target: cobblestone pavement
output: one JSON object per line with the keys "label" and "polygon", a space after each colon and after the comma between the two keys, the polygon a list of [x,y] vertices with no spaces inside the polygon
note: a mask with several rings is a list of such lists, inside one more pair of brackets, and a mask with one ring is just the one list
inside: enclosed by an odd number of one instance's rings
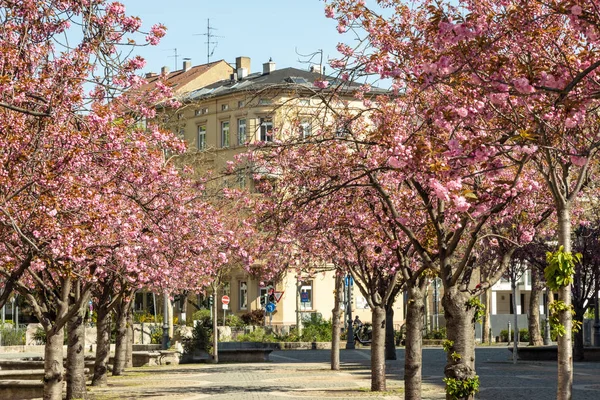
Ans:
{"label": "cobblestone pavement", "polygon": [[[403,398],[403,349],[397,349],[398,361],[387,361],[388,393],[370,393],[369,349],[341,350],[342,371],[329,370],[330,351],[323,350],[273,351],[270,362],[257,364],[202,364],[139,368],[128,370],[124,377],[110,377],[108,388],[91,388],[90,395],[91,400],[128,399],[171,399],[175,400],[216,399],[268,400],[281,399],[397,399]],[[477,369],[481,382],[481,391],[476,397],[480,399],[537,399],[542,400],[555,398],[556,384],[556,362],[519,362],[516,366],[508,359],[510,354],[505,347],[477,348]],[[443,369],[445,362],[445,353],[439,348],[425,348],[423,354],[423,399],[443,399]],[[575,363],[573,399],[600,399],[600,363]]]}

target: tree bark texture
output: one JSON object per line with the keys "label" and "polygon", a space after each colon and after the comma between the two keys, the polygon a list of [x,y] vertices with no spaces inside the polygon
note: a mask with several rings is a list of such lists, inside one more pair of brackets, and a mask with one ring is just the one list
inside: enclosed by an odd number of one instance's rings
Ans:
{"label": "tree bark texture", "polygon": [[371,353],[371,391],[386,391],[385,347],[385,335],[386,331],[385,326],[385,318],[386,312],[383,306],[378,305],[372,309],[372,330]]}
{"label": "tree bark texture", "polygon": [[85,352],[85,330],[84,321],[87,304],[84,304],[79,312],[71,317],[68,322],[67,329],[67,340],[68,344],[67,351],[67,400],[76,399],[87,399],[87,394],[86,387],[85,362],[84,358]]}
{"label": "tree bark texture", "polygon": [[[447,354],[447,363],[444,371],[446,378],[451,378],[461,380],[473,379],[476,375],[475,368],[474,326],[473,321],[474,313],[473,309],[468,310],[466,304],[469,299],[468,295],[464,292],[460,292],[456,286],[445,287],[445,292],[442,298],[442,303],[446,320],[447,332],[448,340],[452,341],[453,343]],[[473,395],[462,398],[467,399],[474,399]],[[449,400],[453,398],[447,393],[447,399]]]}
{"label": "tree bark texture", "polygon": [[532,288],[529,306],[529,318],[528,322],[529,338],[529,345],[534,346],[541,346],[543,343],[540,327],[540,295],[544,287],[540,284],[540,280],[537,271],[531,270],[531,286]]}
{"label": "tree bark texture", "polygon": [[111,318],[110,312],[106,308],[101,305],[97,307],[97,323],[96,327],[97,339],[94,372],[92,382],[92,386],[106,386],[107,382],[108,368],[108,363],[110,355]]}
{"label": "tree bark texture", "polygon": [[343,284],[343,276],[339,275],[336,275],[335,280],[334,307],[332,310],[332,334],[331,357],[331,370],[340,370],[340,358],[341,326],[340,319],[341,321],[341,312],[340,305],[342,296]]}
{"label": "tree bark texture", "polygon": [[421,390],[422,384],[422,335],[424,307],[425,309],[423,292],[417,287],[407,287],[408,297],[406,327],[405,352],[405,369],[404,373],[405,389],[405,400],[420,400],[422,396]]}
{"label": "tree bark texture", "polygon": [[482,319],[482,343],[491,343],[492,340],[491,335],[491,322],[490,318],[491,312],[491,289],[488,288],[483,292],[482,297],[483,303],[485,307],[485,312]]}
{"label": "tree bark texture", "polygon": [[116,328],[115,351],[112,375],[115,376],[119,376],[123,374],[125,366],[127,349],[127,312],[128,314],[130,303],[124,296],[121,300],[117,308],[116,319]]}
{"label": "tree bark texture", "polygon": [[[513,313],[513,325],[512,330],[514,331],[513,338],[513,352],[512,354],[513,364],[516,364],[518,359],[518,345],[520,340],[519,336],[518,317],[518,313],[516,299],[517,297],[515,276],[511,280],[512,301]],[[509,334],[510,337],[510,331]]]}
{"label": "tree bark texture", "polygon": [[393,304],[385,304],[386,320],[386,325],[385,348],[385,360],[397,360],[395,341],[394,324],[394,313]]}
{"label": "tree bark texture", "polygon": [[[564,326],[566,334],[557,338],[558,346],[558,369],[557,400],[570,400],[572,396],[573,370],[573,354],[571,334],[572,330],[572,316],[570,311],[571,301],[571,285],[559,288],[558,293],[559,300],[563,302],[568,309],[560,312],[559,317],[560,323]],[[567,205],[557,209],[558,219],[558,238],[559,246],[562,245],[565,252],[571,252],[571,220],[570,209]]]}
{"label": "tree bark texture", "polygon": [[[128,309],[127,318],[126,317],[127,323],[127,341],[125,361],[125,368],[133,368],[133,358],[132,351],[133,353],[134,333],[133,312],[131,306]],[[131,305],[131,301],[130,304]]]}
{"label": "tree bark texture", "polygon": [[58,330],[52,329],[46,330],[46,342],[44,354],[44,381],[43,400],[62,400],[62,394],[65,380],[63,364],[63,356],[64,328]]}

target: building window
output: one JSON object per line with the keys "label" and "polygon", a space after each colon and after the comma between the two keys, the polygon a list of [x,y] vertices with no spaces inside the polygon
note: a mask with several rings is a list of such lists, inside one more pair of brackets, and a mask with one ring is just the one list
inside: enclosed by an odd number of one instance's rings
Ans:
{"label": "building window", "polygon": [[230,296],[231,294],[230,282],[225,282],[223,285],[223,295],[225,295]]}
{"label": "building window", "polygon": [[304,139],[305,138],[309,137],[312,133],[312,129],[311,122],[307,119],[302,119],[300,122],[299,127],[300,137]]}
{"label": "building window", "polygon": [[248,291],[247,282],[244,281],[239,283],[239,309],[242,310],[247,310],[248,308]]}
{"label": "building window", "polygon": [[260,118],[260,141],[267,142],[272,142],[273,140],[273,124],[272,119],[268,118]]}
{"label": "building window", "polygon": [[222,121],[221,124],[221,146],[222,148],[229,147],[230,143],[229,138],[229,121]]}
{"label": "building window", "polygon": [[204,125],[200,125],[199,127],[198,125],[197,144],[197,148],[198,150],[202,150],[206,148],[206,126]]}
{"label": "building window", "polygon": [[260,305],[264,308],[269,300],[269,297],[274,294],[274,287],[273,282],[269,282],[264,286],[259,286]]}
{"label": "building window", "polygon": [[241,100],[239,102],[238,100],[237,106],[238,104],[238,108],[243,108],[245,105],[245,101]]}
{"label": "building window", "polygon": [[298,105],[301,106],[309,106],[310,104],[310,100],[308,99],[299,99],[298,101]]}
{"label": "building window", "polygon": [[204,108],[203,108],[195,110],[195,114],[196,116],[201,115],[207,114],[208,112],[208,108],[206,107]]}
{"label": "building window", "polygon": [[177,136],[181,139],[183,140],[185,137],[185,130],[184,128],[180,128],[178,131]]}
{"label": "building window", "polygon": [[300,290],[301,310],[313,310],[313,285],[312,281],[303,281],[301,284]]}
{"label": "building window", "polygon": [[229,105],[227,104],[222,104],[221,107],[221,111],[227,111],[229,109]]}
{"label": "building window", "polygon": [[268,105],[272,104],[272,101],[269,99],[262,98],[258,100],[258,105]]}
{"label": "building window", "polygon": [[245,144],[247,139],[246,132],[246,119],[238,119],[238,145],[243,145]]}

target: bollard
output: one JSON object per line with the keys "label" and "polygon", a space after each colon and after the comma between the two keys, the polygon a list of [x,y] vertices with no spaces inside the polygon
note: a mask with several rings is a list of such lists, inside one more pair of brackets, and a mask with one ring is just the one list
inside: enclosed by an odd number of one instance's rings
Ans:
{"label": "bollard", "polygon": [[510,345],[512,337],[511,332],[511,323],[509,320],[508,325],[508,336],[507,334],[508,340],[508,345]]}

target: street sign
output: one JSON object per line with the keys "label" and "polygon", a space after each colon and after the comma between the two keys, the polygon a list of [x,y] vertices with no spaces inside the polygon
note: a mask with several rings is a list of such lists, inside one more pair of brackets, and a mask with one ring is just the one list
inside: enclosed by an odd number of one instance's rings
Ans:
{"label": "street sign", "polygon": [[306,292],[302,292],[301,295],[301,302],[305,303],[308,302],[309,302],[309,294]]}
{"label": "street sign", "polygon": [[228,304],[222,304],[222,309],[224,310],[228,310]]}
{"label": "street sign", "polygon": [[283,291],[276,291],[275,293],[274,291],[274,296],[277,303],[280,301],[284,293]]}
{"label": "street sign", "polygon": [[353,286],[353,277],[350,275],[346,275],[344,279],[344,282],[346,286]]}
{"label": "street sign", "polygon": [[223,295],[221,301],[222,299],[222,304],[224,305],[228,305],[230,301],[230,300],[229,296],[225,295]]}
{"label": "street sign", "polygon": [[276,307],[275,303],[268,303],[265,308],[268,313],[271,313],[275,311]]}

